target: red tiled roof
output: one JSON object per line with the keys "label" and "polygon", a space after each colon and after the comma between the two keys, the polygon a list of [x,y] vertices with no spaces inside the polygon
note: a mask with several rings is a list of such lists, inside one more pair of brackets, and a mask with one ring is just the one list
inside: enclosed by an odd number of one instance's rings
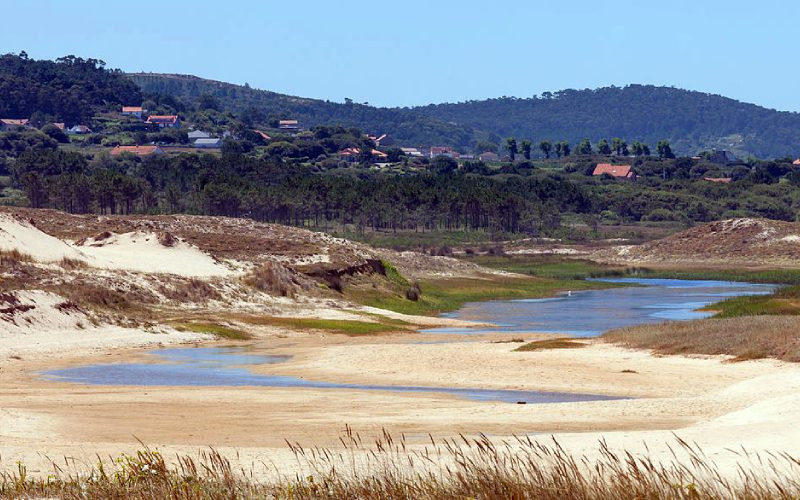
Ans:
{"label": "red tiled roof", "polygon": [[142,112],[143,110],[141,106],[123,106],[122,108],[122,112]]}
{"label": "red tiled roof", "polygon": [[633,173],[631,169],[631,165],[613,165],[606,163],[597,165],[593,173],[594,176],[600,176],[598,175],[608,174],[615,177],[632,177]]}
{"label": "red tiled roof", "polygon": [[117,146],[111,150],[111,156],[116,156],[125,153],[131,153],[140,156],[147,156],[155,153],[161,149],[157,146],[149,146]]}
{"label": "red tiled roof", "polygon": [[65,128],[65,123],[61,122],[53,122],[52,125],[61,130],[64,130]]}
{"label": "red tiled roof", "polygon": [[338,154],[341,156],[346,156],[359,155],[360,153],[360,149],[356,148],[348,148],[341,150]]}
{"label": "red tiled roof", "polygon": [[265,140],[271,140],[271,137],[267,134],[262,131],[256,129],[252,130]]}
{"label": "red tiled roof", "polygon": [[709,182],[722,183],[729,183],[733,180],[730,177],[720,178],[704,177],[704,180]]}
{"label": "red tiled roof", "polygon": [[794,165],[800,165],[800,159],[798,159],[794,161],[793,164]]}
{"label": "red tiled roof", "polygon": [[380,158],[384,158],[388,157],[388,155],[376,149],[372,149],[371,151],[372,155]]}
{"label": "red tiled roof", "polygon": [[6,125],[15,126],[24,126],[28,124],[30,120],[26,119],[0,119],[0,123],[1,122]]}

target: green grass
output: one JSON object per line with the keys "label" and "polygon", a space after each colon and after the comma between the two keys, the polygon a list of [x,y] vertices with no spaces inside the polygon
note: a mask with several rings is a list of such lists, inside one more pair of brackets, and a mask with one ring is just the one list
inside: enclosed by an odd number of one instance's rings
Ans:
{"label": "green grass", "polygon": [[401,290],[394,293],[384,293],[356,291],[350,293],[350,298],[365,305],[412,315],[430,315],[457,310],[467,303],[489,300],[535,298],[549,297],[561,291],[606,288],[616,286],[611,284],[573,280],[525,277],[521,278],[512,278],[496,276],[492,279],[462,278],[424,281],[420,283],[422,294],[418,301],[407,300]]}
{"label": "green grass", "polygon": [[400,331],[408,329],[410,325],[405,322],[383,318],[376,322],[353,320],[341,320],[306,318],[291,318],[250,316],[237,318],[242,321],[257,325],[282,326],[297,330],[321,330],[329,332],[353,336],[370,335]]}
{"label": "green grass", "polygon": [[757,270],[722,269],[665,270],[639,269],[635,271],[637,277],[646,278],[654,278],[700,280],[714,280],[761,283],[772,283],[779,284],[800,285],[800,269],[779,269]]}
{"label": "green grass", "polygon": [[225,326],[213,323],[180,323],[173,325],[176,330],[181,331],[188,331],[196,333],[207,334],[230,340],[248,340],[252,338],[251,334]]}
{"label": "green grass", "polygon": [[568,279],[572,280],[601,277],[622,276],[631,271],[618,266],[610,266],[583,259],[567,259],[555,256],[541,255],[543,256],[479,256],[465,259],[485,267],[522,274],[558,279]]}
{"label": "green grass", "polygon": [[735,297],[707,306],[702,310],[718,312],[713,318],[729,318],[745,316],[772,315],[800,315],[800,284],[777,290],[772,294],[767,295]]}

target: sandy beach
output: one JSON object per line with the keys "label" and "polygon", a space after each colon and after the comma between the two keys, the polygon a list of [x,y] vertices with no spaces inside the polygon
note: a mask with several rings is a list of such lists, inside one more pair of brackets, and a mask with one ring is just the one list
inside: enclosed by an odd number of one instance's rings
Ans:
{"label": "sandy beach", "polygon": [[[752,452],[783,451],[800,455],[800,434],[793,421],[800,404],[800,369],[790,364],[767,360],[730,363],[719,357],[660,357],[590,341],[581,349],[512,352],[517,343],[495,343],[498,338],[473,337],[448,343],[428,343],[438,336],[411,334],[361,338],[303,333],[267,334],[246,344],[251,353],[292,355],[286,363],[253,367],[259,373],[297,376],[308,380],[368,384],[536,390],[621,396],[627,399],[571,403],[517,405],[506,403],[471,401],[444,394],[332,389],[238,387],[123,387],[89,386],[44,380],[38,373],[42,370],[97,363],[154,362],[144,349],[118,349],[102,352],[75,349],[75,356],[56,358],[29,353],[26,358],[4,361],[0,381],[0,454],[4,467],[21,459],[37,474],[53,470],[50,461],[71,457],[71,467],[87,467],[101,457],[114,456],[141,448],[139,441],[164,452],[191,454],[214,447],[257,474],[291,473],[297,466],[285,440],[308,446],[336,447],[346,424],[365,436],[377,435],[383,429],[406,436],[410,445],[423,446],[431,439],[484,433],[497,441],[512,435],[528,435],[548,441],[551,435],[575,454],[596,454],[601,438],[614,447],[668,459],[676,436],[699,444],[711,458],[731,469],[742,457],[733,451],[742,447]],[[525,335],[527,341],[547,336]],[[193,345],[232,345],[206,342]]]}

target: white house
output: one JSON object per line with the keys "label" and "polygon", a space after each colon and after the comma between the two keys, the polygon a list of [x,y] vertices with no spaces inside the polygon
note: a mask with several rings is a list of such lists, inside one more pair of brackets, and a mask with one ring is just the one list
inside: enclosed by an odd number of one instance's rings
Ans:
{"label": "white house", "polygon": [[222,148],[222,139],[218,138],[197,138],[193,143],[194,147],[198,148],[217,149]]}

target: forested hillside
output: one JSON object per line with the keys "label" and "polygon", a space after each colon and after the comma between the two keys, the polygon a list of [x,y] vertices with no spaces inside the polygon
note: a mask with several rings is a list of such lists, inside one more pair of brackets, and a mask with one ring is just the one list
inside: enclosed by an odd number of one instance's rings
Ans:
{"label": "forested hillside", "polygon": [[469,148],[481,134],[477,133],[470,127],[451,124],[406,110],[379,108],[357,103],[341,103],[298,97],[185,75],[138,73],[127,75],[147,93],[171,95],[192,102],[202,96],[212,96],[219,102],[223,110],[245,116],[264,117],[275,119],[298,119],[303,127],[308,128],[319,125],[340,125],[360,128],[373,134],[391,133],[394,139],[402,143],[424,145],[445,144]]}
{"label": "forested hillside", "polygon": [[33,118],[34,122],[60,121],[72,125],[80,123],[98,111],[106,109],[117,109],[120,105],[141,102],[142,98],[140,89],[119,70],[106,70],[104,61],[70,56],[61,57],[55,61],[30,59],[24,52],[20,54],[5,54],[0,57],[0,118]]}
{"label": "forested hillside", "polygon": [[694,154],[702,150],[714,148],[731,150],[740,156],[777,157],[800,154],[800,114],[776,111],[716,95],[665,87],[631,85],[623,88],[613,87],[590,90],[568,90],[527,99],[504,98],[420,107],[414,110],[431,117],[489,130],[502,136],[514,136],[534,139],[565,140],[575,143],[584,138],[592,140],[617,137],[653,144],[662,139],[668,139],[678,154]]}
{"label": "forested hillside", "polygon": [[164,93],[192,100],[204,94],[216,96],[226,110],[235,112],[256,111],[277,117],[298,118],[304,125],[337,124],[359,127],[374,133],[388,132],[401,143],[418,146],[449,145],[471,151],[478,140],[489,138],[498,143],[507,136],[533,140],[567,141],[574,145],[586,138],[594,142],[615,137],[655,145],[659,140],[668,139],[677,154],[695,154],[712,148],[729,150],[741,157],[754,156],[764,158],[781,157],[800,154],[800,114],[772,110],[716,95],[665,87],[635,85],[587,90],[567,90],[526,99],[510,97],[408,108],[379,108],[357,103],[341,103],[296,97],[183,75],[145,74],[128,75],[146,92]]}

